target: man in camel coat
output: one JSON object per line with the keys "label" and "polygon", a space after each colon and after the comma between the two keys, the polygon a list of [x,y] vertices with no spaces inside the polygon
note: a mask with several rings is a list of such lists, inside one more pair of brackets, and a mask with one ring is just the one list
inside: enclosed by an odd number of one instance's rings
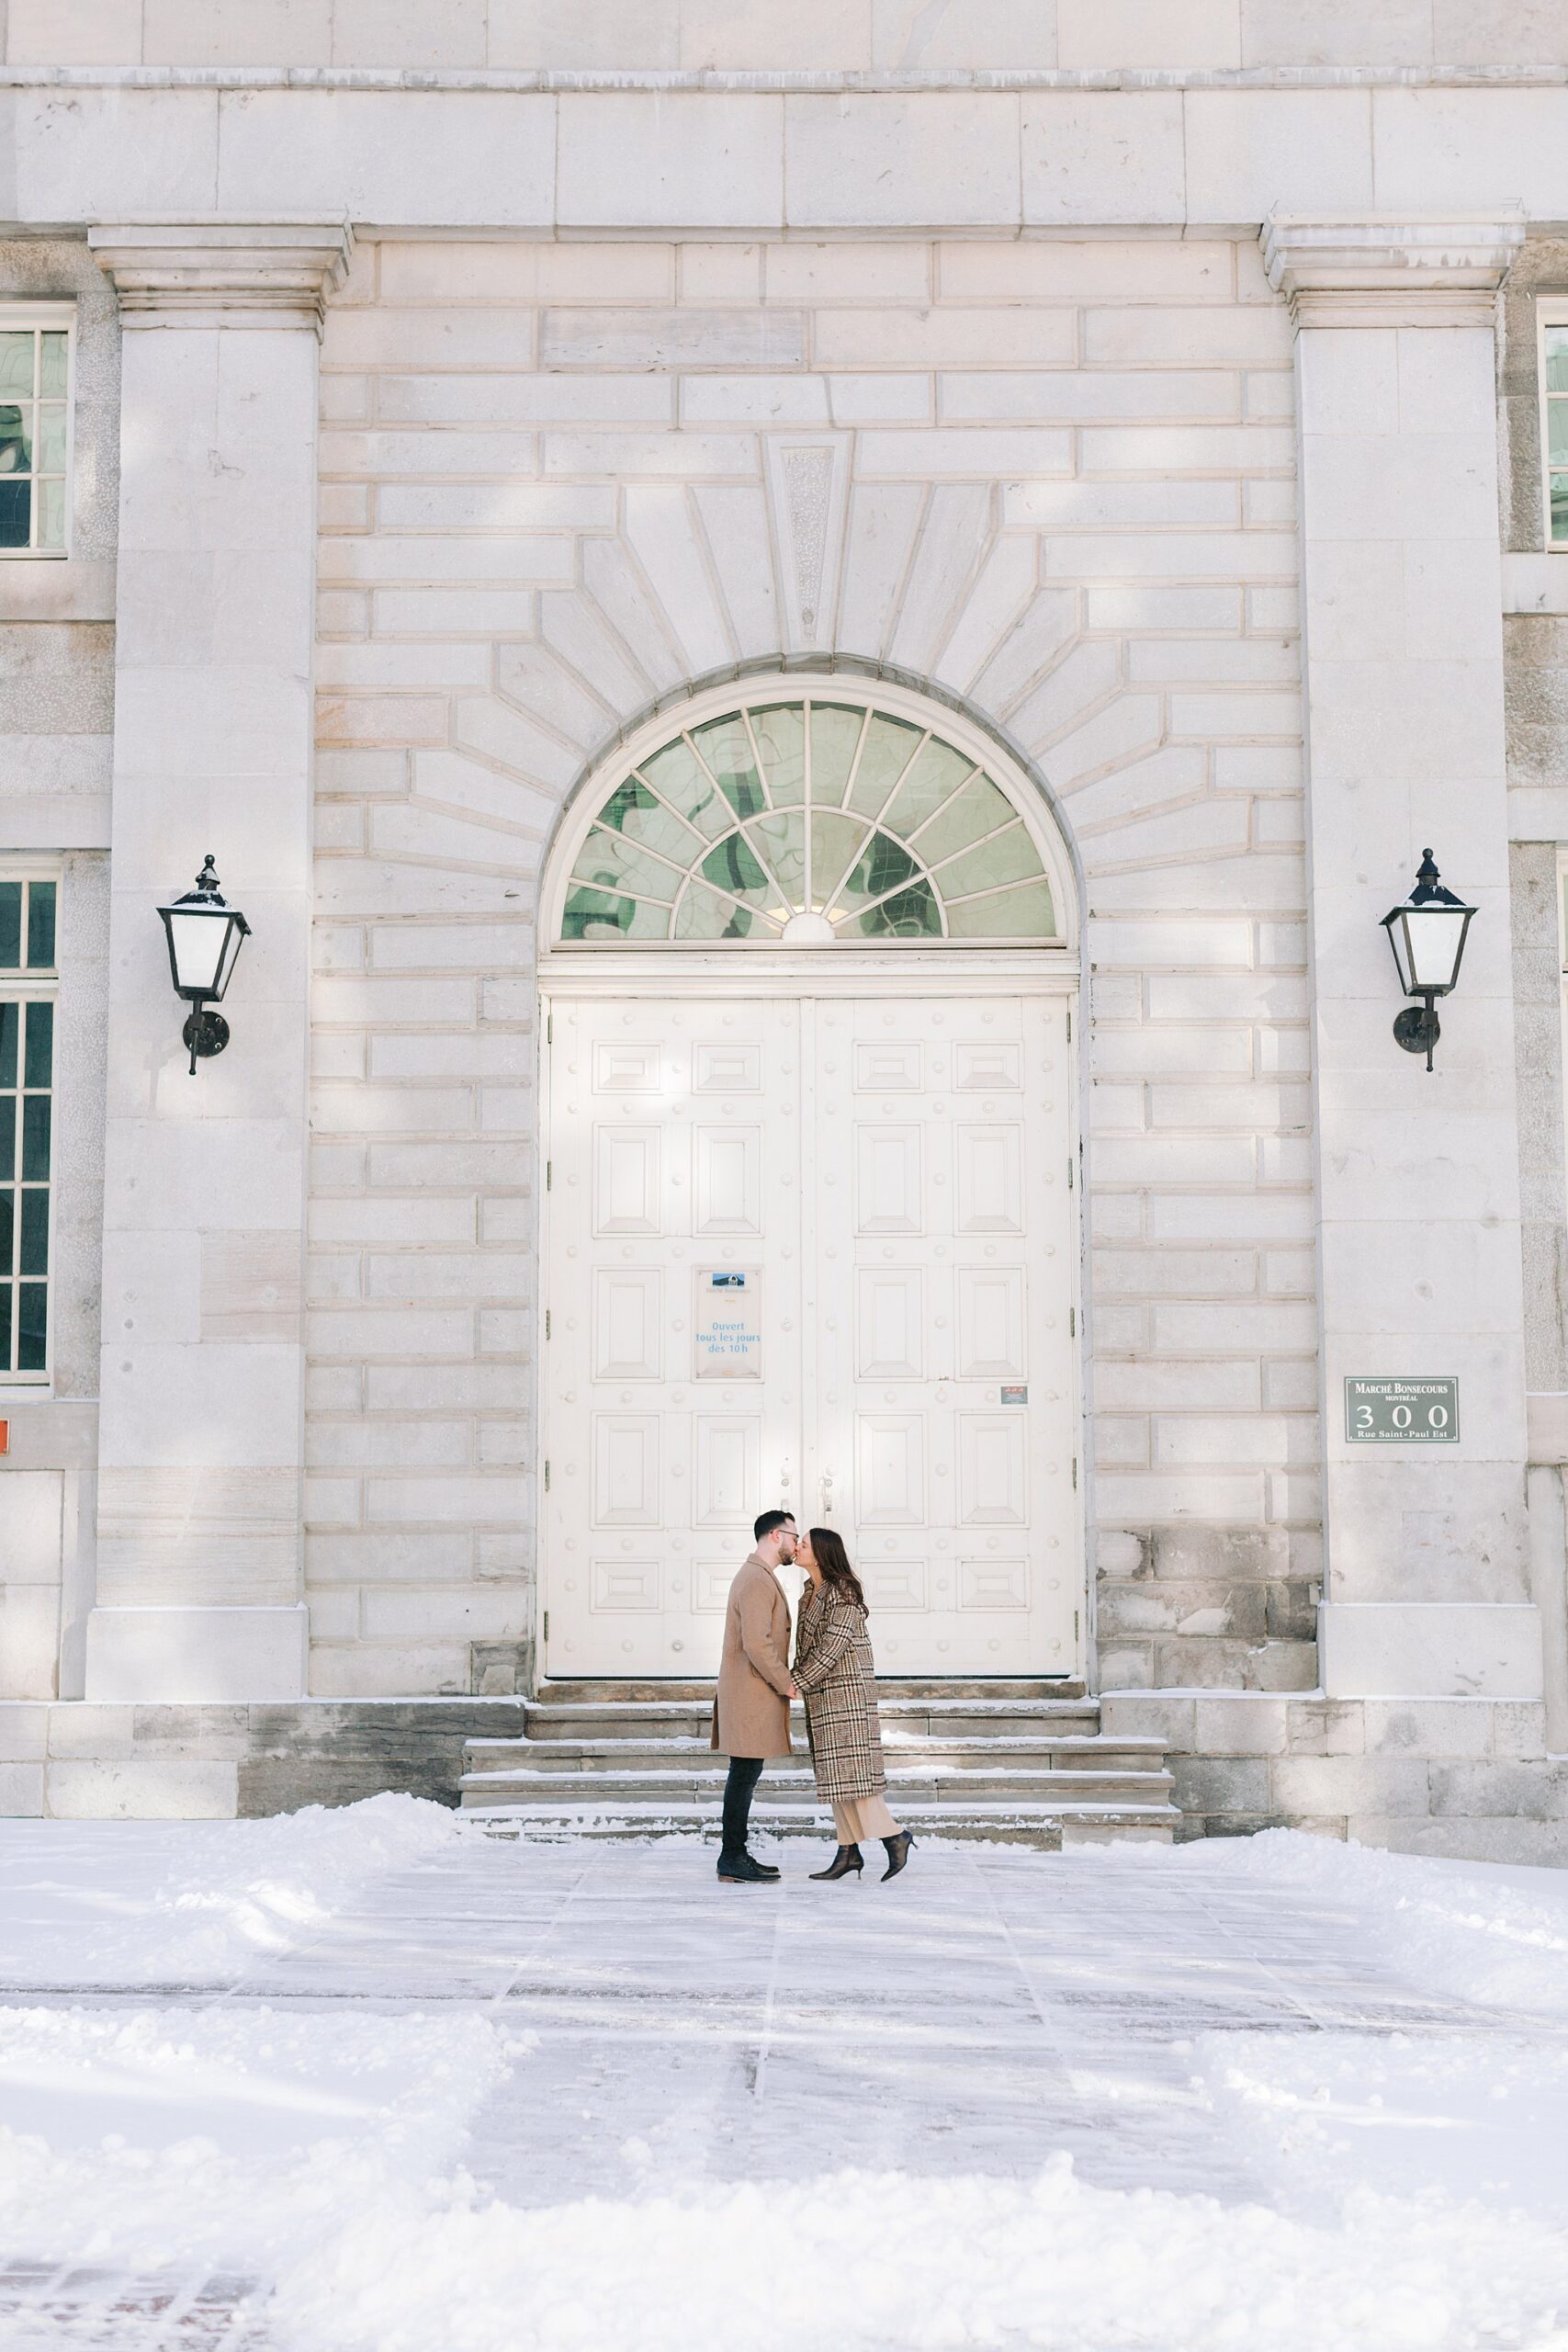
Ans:
{"label": "man in camel coat", "polygon": [[761,1514],[754,1523],[754,1547],[733,1580],[728,1603],[710,1746],[730,1758],[723,1804],[719,1880],[735,1883],[776,1882],[780,1871],[757,1861],[747,1849],[750,1806],[766,1758],[790,1754],[789,1703],[797,1694],[788,1668],[790,1611],[775,1571],[795,1557],[796,1529],[793,1514],[776,1509]]}

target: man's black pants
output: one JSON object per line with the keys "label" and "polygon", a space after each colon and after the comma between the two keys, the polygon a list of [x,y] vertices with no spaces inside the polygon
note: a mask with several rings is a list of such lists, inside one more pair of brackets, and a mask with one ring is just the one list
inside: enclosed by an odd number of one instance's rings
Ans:
{"label": "man's black pants", "polygon": [[732,1859],[747,1849],[750,1811],[755,1789],[763,1770],[763,1758],[730,1758],[723,1802],[722,1823],[722,1856]]}

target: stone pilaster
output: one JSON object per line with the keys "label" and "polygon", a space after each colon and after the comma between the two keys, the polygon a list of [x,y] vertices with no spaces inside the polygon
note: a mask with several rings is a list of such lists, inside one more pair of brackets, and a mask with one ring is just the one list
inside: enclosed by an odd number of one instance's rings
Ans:
{"label": "stone pilaster", "polygon": [[[122,397],[97,1606],[87,1629],[87,1696],[97,1699],[263,1700],[303,1694],[307,1633],[301,1589],[302,1305],[311,852],[310,797],[318,339],[323,301],[347,263],[347,231],[316,224],[175,225],[95,228],[89,242],[119,293],[125,340]],[[188,1076],[156,905],[188,887],[210,851],[227,896],[253,925],[225,1008],[233,1035],[227,1051]]]}
{"label": "stone pilaster", "polygon": [[[1296,322],[1309,789],[1308,820],[1327,1558],[1323,1629],[1325,1686],[1334,1694],[1539,1696],[1541,1631],[1529,1596],[1522,1298],[1509,931],[1494,336],[1495,297],[1523,232],[1506,214],[1463,220],[1277,218],[1264,231],[1264,262]],[[1390,1035],[1402,1001],[1380,919],[1408,889],[1428,843],[1448,884],[1478,906],[1458,991],[1439,1008],[1444,1031],[1431,1074]],[[1343,1384],[1348,1375],[1457,1376],[1461,1435],[1457,1445],[1371,1448],[1348,1442]]]}

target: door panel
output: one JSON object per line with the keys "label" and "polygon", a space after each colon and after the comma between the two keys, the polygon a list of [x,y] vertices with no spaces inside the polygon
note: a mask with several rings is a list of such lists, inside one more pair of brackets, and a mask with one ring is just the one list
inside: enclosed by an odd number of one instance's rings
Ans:
{"label": "door panel", "polygon": [[798,1159],[799,1011],[795,1005],[726,1001],[683,1004],[581,1001],[555,1006],[548,1064],[550,1155],[547,1199],[548,1337],[544,1382],[547,1489],[542,1504],[547,1672],[558,1675],[705,1677],[716,1668],[724,1600],[759,1508],[797,1489],[801,1420]]}
{"label": "door panel", "polygon": [[551,1474],[543,1519],[550,1673],[703,1677],[716,1667],[724,1604],[757,1510],[781,1500],[841,1529],[868,1589],[879,1663],[888,1674],[1069,1674],[1078,1664],[1079,1571],[1069,1058],[1063,1000],[1018,997],[802,998],[794,1001],[564,1001],[555,1006],[549,1063],[550,1141],[546,1445]]}
{"label": "door panel", "polygon": [[[852,1216],[839,1187],[818,1186],[816,1257],[823,1306],[814,1322],[807,1491],[847,1541],[868,1588],[883,1670],[942,1674],[1071,1673],[1077,1664],[1078,1560],[1069,1075],[1065,1006],[1057,1000],[1002,997],[822,1002],[811,1015],[818,1080],[812,1131],[857,1173]],[[852,1325],[837,1302],[853,1298]]]}

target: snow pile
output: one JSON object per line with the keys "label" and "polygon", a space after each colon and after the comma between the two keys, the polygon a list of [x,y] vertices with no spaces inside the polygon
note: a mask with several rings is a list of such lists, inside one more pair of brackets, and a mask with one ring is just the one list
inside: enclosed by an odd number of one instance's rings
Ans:
{"label": "snow pile", "polygon": [[[309,1935],[382,1875],[433,1859],[462,1836],[457,1816],[441,1805],[389,1792],[339,1809],[312,1806],[292,1815],[221,1823],[63,1825],[28,1822],[9,1825],[1,1895],[7,1923],[0,1958],[0,1982],[9,1986],[188,1986],[231,1982],[254,1958],[281,1951]],[[73,1877],[60,1876],[61,1850],[76,1865]]]}
{"label": "snow pile", "polygon": [[473,2112],[535,2040],[475,2015],[331,2014],[219,2007],[136,2011],[0,2009],[0,2096],[8,2127],[0,2131],[0,2242],[17,2257],[109,2264],[144,2272],[184,2261],[236,2265],[265,2278],[340,2234],[365,2203],[400,2194],[417,2210],[441,2190]]}
{"label": "snow pile", "polygon": [[1527,1866],[1473,1864],[1398,1854],[1280,1829],[1241,1839],[1175,1849],[1176,1864],[1262,1880],[1365,1911],[1371,1935],[1392,1967],[1412,1985],[1462,2001],[1559,2015],[1568,2014],[1568,1872]]}
{"label": "snow pile", "polygon": [[806,2183],[691,2188],[637,2201],[589,2200],[534,2210],[475,2203],[460,2185],[442,2201],[391,2193],[285,2271],[269,2321],[288,2352],[945,2352],[1003,2343],[1060,2352],[1446,2352],[1568,2344],[1568,2242],[1560,2231],[1514,2216],[1353,2192],[1314,2223],[1199,2195],[1093,2188],[1059,2154],[1030,2180],[831,2174]]}

